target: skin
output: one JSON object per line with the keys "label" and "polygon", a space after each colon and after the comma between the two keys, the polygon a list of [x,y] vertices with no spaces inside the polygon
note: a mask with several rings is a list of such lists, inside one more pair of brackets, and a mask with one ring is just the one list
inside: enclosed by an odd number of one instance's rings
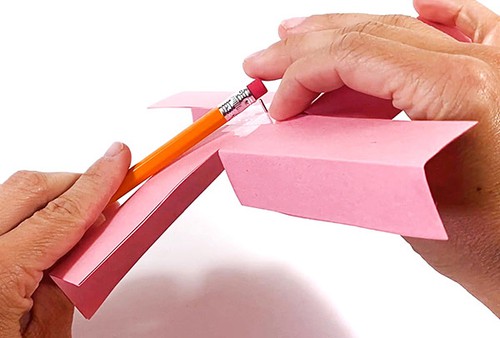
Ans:
{"label": "skin", "polygon": [[437,271],[459,283],[500,317],[500,82],[500,18],[494,13],[474,0],[415,0],[414,5],[421,18],[459,29],[471,39],[472,43],[462,43],[414,18],[399,15],[381,16],[358,14],[330,14],[285,20],[279,27],[280,40],[269,47],[248,57],[243,64],[245,72],[251,77],[267,80],[282,79],[269,110],[270,115],[280,121],[301,113],[320,93],[332,91],[345,85],[355,90],[381,98],[391,100],[394,106],[404,111],[414,120],[475,120],[480,122],[475,128],[448,147],[427,165],[428,180],[440,214],[449,236],[448,241],[405,238],[415,250]]}
{"label": "skin", "polygon": [[[499,50],[500,38],[498,17],[476,2],[452,0],[419,0],[414,3],[421,16],[449,25],[454,23],[473,40],[473,44],[461,44],[414,19],[399,16],[329,15],[309,17],[293,28],[284,22],[279,30],[281,41],[245,61],[244,68],[248,75],[269,80],[283,78],[269,113],[277,119],[285,119],[300,113],[319,93],[334,90],[344,85],[375,96],[388,99],[415,119],[470,119],[480,121],[478,126],[429,164],[429,181],[450,238],[447,242],[407,238],[408,242],[437,270],[460,283],[498,315],[500,311],[500,252],[500,174],[499,77]],[[73,307],[59,290],[44,274],[52,265],[75,245],[90,226],[99,226],[114,206],[106,208],[111,197],[122,181],[130,164],[130,150],[122,144],[116,143],[83,174],[19,172],[0,185],[0,337],[71,337]]]}
{"label": "skin", "polygon": [[[44,277],[44,272],[75,245],[91,225],[98,226],[106,219],[102,213],[111,197],[122,181],[130,164],[130,150],[121,143],[116,143],[83,174],[59,173],[46,173],[22,171],[15,174],[0,186],[0,337],[70,337],[73,317],[73,306],[49,278]],[[107,211],[113,209],[113,204]]]}

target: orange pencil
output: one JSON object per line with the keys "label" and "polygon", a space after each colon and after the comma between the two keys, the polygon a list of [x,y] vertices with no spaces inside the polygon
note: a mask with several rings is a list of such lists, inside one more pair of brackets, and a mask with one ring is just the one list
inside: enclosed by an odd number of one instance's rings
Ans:
{"label": "orange pencil", "polygon": [[129,169],[121,185],[111,199],[110,203],[116,201],[148,178],[152,176],[168,166],[183,154],[235,116],[244,110],[267,92],[266,86],[259,80],[254,80],[245,88],[239,91],[217,107],[212,109],[196,121],[173,138],[152,153]]}

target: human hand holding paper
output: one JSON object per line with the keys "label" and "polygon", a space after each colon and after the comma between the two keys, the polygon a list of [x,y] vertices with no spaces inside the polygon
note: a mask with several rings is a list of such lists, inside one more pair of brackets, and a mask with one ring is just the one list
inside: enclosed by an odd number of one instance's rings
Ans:
{"label": "human hand holding paper", "polygon": [[0,337],[36,336],[47,335],[60,337],[71,336],[71,325],[73,317],[73,306],[51,280],[44,277],[44,271],[48,270],[54,263],[76,245],[87,229],[94,224],[97,226],[105,220],[101,213],[126,173],[130,160],[130,153],[127,147],[117,143],[84,174],[19,172],[0,185]]}
{"label": "human hand holding paper", "polygon": [[499,288],[500,266],[496,260],[500,243],[499,189],[500,171],[499,78],[498,17],[474,1],[432,1],[416,0],[415,5],[422,19],[449,25],[453,23],[475,43],[469,44],[462,43],[415,19],[401,16],[382,16],[334,14],[292,19],[283,22],[279,29],[281,41],[245,60],[244,68],[248,75],[269,80],[283,78],[270,109],[270,114],[277,119],[285,119],[302,112],[320,93],[333,91],[345,85],[355,90],[391,101],[395,107],[404,110],[413,119],[454,120],[476,120],[480,123],[472,132],[448,147],[428,164],[428,180],[449,237],[447,242],[407,238],[411,245],[437,270],[460,283],[496,313],[500,314],[500,292]]}

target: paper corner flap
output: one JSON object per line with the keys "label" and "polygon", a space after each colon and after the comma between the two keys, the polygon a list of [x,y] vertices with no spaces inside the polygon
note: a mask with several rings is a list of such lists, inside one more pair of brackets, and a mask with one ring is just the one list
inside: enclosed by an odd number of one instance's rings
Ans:
{"label": "paper corner flap", "polygon": [[[148,108],[180,108],[203,109],[208,110],[219,105],[234,93],[226,91],[184,91],[167,97],[149,106]],[[274,93],[272,92],[267,92],[261,99],[266,103],[270,103]]]}
{"label": "paper corner flap", "polygon": [[152,104],[149,108],[188,108],[209,109],[221,103],[226,98],[231,95],[231,92],[217,91],[184,91],[167,97],[156,103]]}
{"label": "paper corner flap", "polygon": [[[198,119],[211,109],[218,106],[225,101],[232,95],[235,94],[233,92],[219,91],[184,91],[170,96],[148,107],[149,109],[156,108],[182,108],[191,109],[193,120],[194,121]],[[261,99],[265,104],[269,104],[272,100],[274,93],[272,92],[267,92]]]}
{"label": "paper corner flap", "polygon": [[50,275],[50,277],[55,284],[59,287],[83,316],[84,318],[89,319],[93,316],[98,309],[100,304],[97,302],[93,301],[84,295],[82,296],[81,292],[78,291],[79,286],[65,280],[59,276],[55,275]]}

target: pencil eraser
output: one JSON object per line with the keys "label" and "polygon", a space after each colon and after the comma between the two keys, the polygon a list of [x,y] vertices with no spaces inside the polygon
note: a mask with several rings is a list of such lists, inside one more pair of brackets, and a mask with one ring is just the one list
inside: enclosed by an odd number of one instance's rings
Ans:
{"label": "pencil eraser", "polygon": [[257,99],[261,97],[265,94],[266,94],[268,90],[267,89],[261,80],[257,79],[253,81],[247,86],[247,87],[255,99]]}

